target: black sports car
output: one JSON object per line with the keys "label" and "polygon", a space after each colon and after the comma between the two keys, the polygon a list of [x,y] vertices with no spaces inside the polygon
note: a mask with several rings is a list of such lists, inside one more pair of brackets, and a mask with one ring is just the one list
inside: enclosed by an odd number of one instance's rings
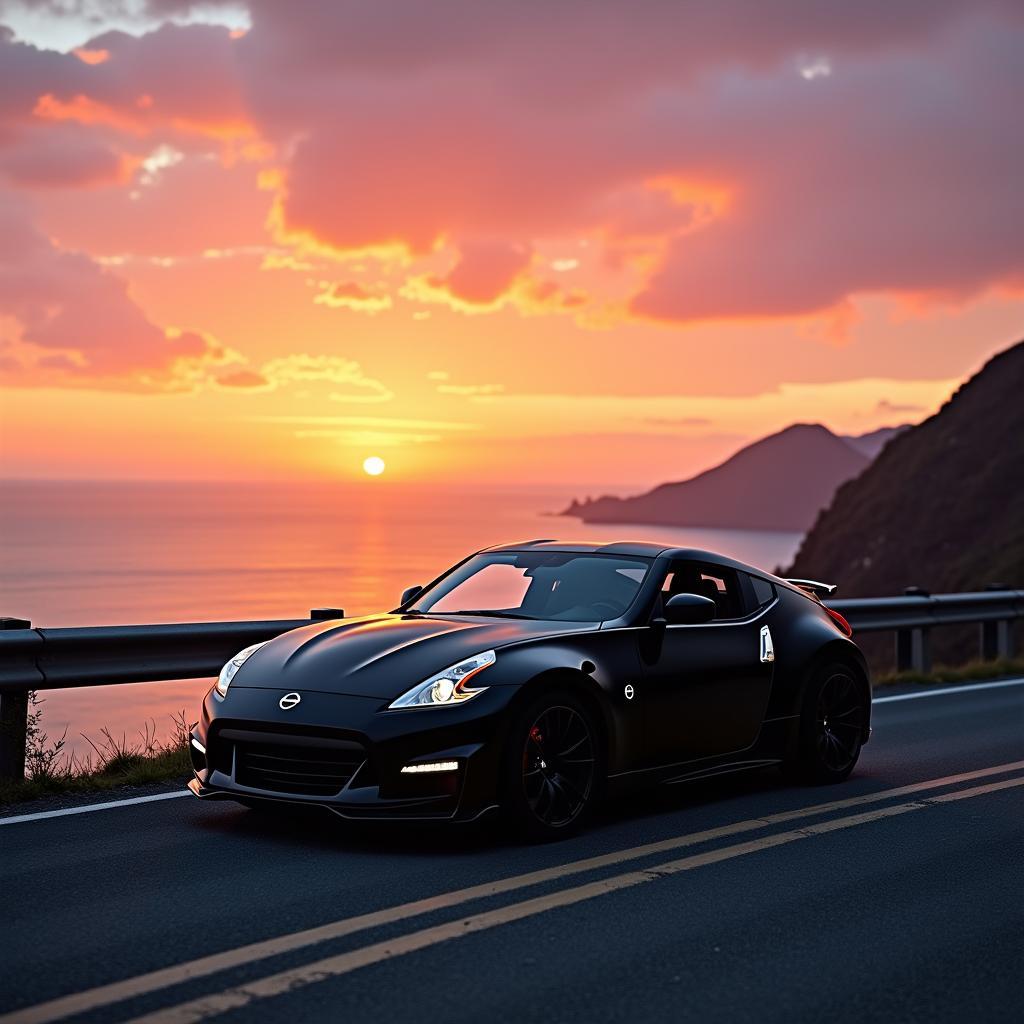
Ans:
{"label": "black sports car", "polygon": [[819,601],[827,585],[783,579],[717,554],[650,543],[588,544],[535,540],[485,549],[459,563],[425,588],[411,587],[394,612],[311,624],[244,650],[227,663],[207,697],[192,737],[193,792],[202,798],[223,797],[258,806],[275,800],[319,804],[346,818],[469,820],[499,809],[532,838],[554,837],[578,829],[603,793],[655,782],[671,782],[773,764],[810,783],[840,781],[850,774],[869,735],[871,698],[867,666],[844,619]]}

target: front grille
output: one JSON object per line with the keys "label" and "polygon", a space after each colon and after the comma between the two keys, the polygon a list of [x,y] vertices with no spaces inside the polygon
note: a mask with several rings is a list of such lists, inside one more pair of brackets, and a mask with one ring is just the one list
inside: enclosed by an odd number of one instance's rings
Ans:
{"label": "front grille", "polygon": [[253,738],[234,738],[235,781],[243,786],[286,794],[316,796],[333,796],[343,789],[365,759],[365,750],[361,745],[352,741],[329,740],[303,737],[272,736]]}

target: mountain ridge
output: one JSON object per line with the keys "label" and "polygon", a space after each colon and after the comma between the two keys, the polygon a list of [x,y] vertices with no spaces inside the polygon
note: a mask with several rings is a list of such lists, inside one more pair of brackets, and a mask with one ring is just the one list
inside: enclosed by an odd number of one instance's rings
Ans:
{"label": "mountain ridge", "polygon": [[908,429],[911,424],[904,424],[896,426],[888,426],[857,435],[836,435],[870,459],[874,459],[891,439]]}
{"label": "mountain ridge", "polygon": [[587,523],[629,523],[680,526],[805,531],[811,527],[819,511],[829,503],[838,486],[866,469],[872,459],[847,439],[818,424],[797,423],[745,446],[722,463],[685,480],[663,483],[644,493],[630,497],[605,496],[580,502],[574,500],[560,515],[576,517]]}

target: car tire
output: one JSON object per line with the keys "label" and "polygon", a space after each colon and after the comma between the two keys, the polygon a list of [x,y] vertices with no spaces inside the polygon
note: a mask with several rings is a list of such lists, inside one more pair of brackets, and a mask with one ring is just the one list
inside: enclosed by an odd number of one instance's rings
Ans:
{"label": "car tire", "polygon": [[571,692],[561,690],[547,692],[534,700],[517,715],[507,738],[503,755],[501,786],[502,810],[507,823],[518,837],[533,842],[558,840],[578,833],[585,825],[599,799],[605,772],[605,754],[602,738],[593,712]]}
{"label": "car tire", "polygon": [[801,709],[796,756],[782,764],[783,773],[791,780],[808,784],[828,784],[844,781],[852,772],[859,757],[870,710],[867,690],[855,669],[843,662],[831,662],[814,671],[805,690]]}

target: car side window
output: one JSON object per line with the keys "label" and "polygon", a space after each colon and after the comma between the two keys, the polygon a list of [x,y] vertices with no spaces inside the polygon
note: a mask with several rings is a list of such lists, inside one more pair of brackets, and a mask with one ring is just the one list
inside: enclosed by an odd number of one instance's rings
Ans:
{"label": "car side window", "polygon": [[754,608],[762,608],[771,603],[775,597],[775,589],[772,583],[760,577],[754,576],[748,576],[754,600]]}
{"label": "car side window", "polygon": [[747,602],[740,584],[740,574],[728,567],[692,562],[681,561],[672,564],[664,582],[661,596],[663,601],[678,593],[695,593],[713,600],[716,606],[714,621],[742,618],[747,612]]}

